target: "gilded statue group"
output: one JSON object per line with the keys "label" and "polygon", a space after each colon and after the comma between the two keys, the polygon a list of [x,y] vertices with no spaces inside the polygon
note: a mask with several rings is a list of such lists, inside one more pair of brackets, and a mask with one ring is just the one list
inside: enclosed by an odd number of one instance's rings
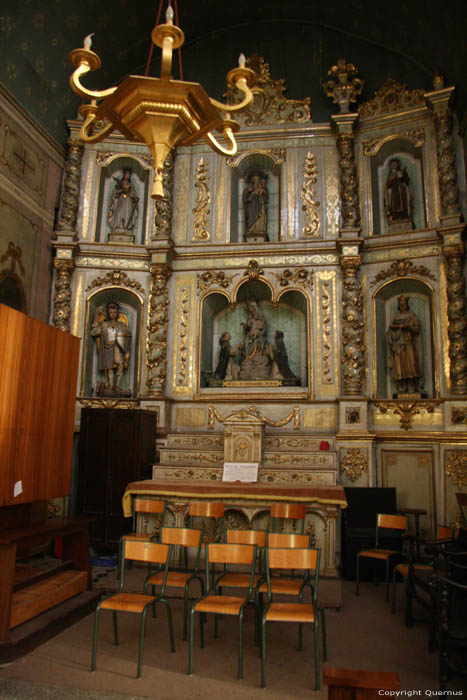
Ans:
{"label": "gilded statue group", "polygon": [[247,313],[246,321],[241,323],[242,331],[242,340],[235,346],[231,346],[231,334],[227,331],[223,333],[219,341],[219,355],[217,365],[210,382],[210,386],[221,386],[224,381],[242,382],[276,380],[280,380],[282,384],[291,385],[298,385],[301,381],[292,371],[289,366],[287,353],[284,341],[284,332],[276,330],[274,336],[274,343],[270,343],[266,338],[267,322],[256,301],[248,301],[246,305]]}

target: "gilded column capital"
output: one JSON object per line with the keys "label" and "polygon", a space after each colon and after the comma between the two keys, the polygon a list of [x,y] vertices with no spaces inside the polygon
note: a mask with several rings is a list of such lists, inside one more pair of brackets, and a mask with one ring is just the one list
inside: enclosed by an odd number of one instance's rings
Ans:
{"label": "gilded column capital", "polygon": [[65,332],[70,332],[71,298],[72,298],[71,287],[71,278],[74,268],[74,263],[71,257],[54,259],[55,277],[55,290],[53,300],[53,322],[55,327]]}

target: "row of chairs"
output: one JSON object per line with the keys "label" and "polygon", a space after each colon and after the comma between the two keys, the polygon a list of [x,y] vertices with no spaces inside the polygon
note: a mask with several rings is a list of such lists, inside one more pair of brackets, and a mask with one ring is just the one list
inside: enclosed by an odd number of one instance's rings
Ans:
{"label": "row of chairs", "polygon": [[[303,644],[303,626],[305,622],[313,624],[315,635],[315,683],[319,687],[319,629],[321,625],[323,660],[327,657],[324,609],[318,607],[319,550],[311,548],[311,537],[303,534],[266,533],[260,530],[224,530],[224,542],[211,542],[219,536],[207,537],[204,529],[167,527],[161,526],[158,542],[151,541],[150,536],[134,532],[123,537],[121,544],[120,588],[119,593],[103,598],[96,611],[91,668],[95,669],[99,614],[102,609],[112,610],[114,626],[114,642],[118,643],[117,615],[119,611],[136,612],[141,614],[141,626],[137,677],[141,675],[145,628],[147,611],[151,606],[155,616],[156,603],[161,602],[167,607],[171,650],[175,648],[170,606],[166,596],[167,587],[174,586],[184,588],[184,617],[183,638],[187,638],[188,622],[190,618],[189,661],[189,674],[193,669],[193,657],[194,615],[199,612],[201,645],[204,646],[204,623],[208,613],[214,613],[215,636],[217,636],[219,617],[225,615],[237,615],[239,623],[238,678],[242,677],[242,642],[243,610],[250,600],[255,606],[255,641],[260,643],[263,687],[265,683],[266,639],[266,622],[290,620],[299,624],[299,650]],[[125,560],[145,562],[152,568],[145,580],[143,594],[129,594],[124,591]],[[220,508],[223,504],[194,504],[188,512],[188,526],[194,517],[213,517],[217,519],[216,532],[220,532],[222,513]],[[298,528],[303,531],[306,508],[303,504],[281,504],[289,507],[279,509],[271,508],[271,517],[302,517]],[[165,504],[153,500],[149,505],[135,502],[135,514],[155,508],[154,504],[158,503],[160,519],[164,522]],[[190,614],[188,606],[189,588],[193,581],[198,581],[201,596],[193,603]],[[206,538],[206,586],[199,572],[201,545]],[[276,603],[271,599],[274,593],[284,593],[297,599],[295,603]],[[226,588],[245,589],[244,596],[226,596],[222,589]],[[188,567],[187,548],[194,548],[195,554],[193,566]],[[311,590],[311,603],[303,603],[303,593],[306,586]],[[232,571],[232,565],[243,565],[244,571]],[[290,575],[272,576],[271,571],[284,573],[288,569]],[[216,571],[216,565],[222,567],[222,572]],[[273,530],[278,525],[273,519]]]}

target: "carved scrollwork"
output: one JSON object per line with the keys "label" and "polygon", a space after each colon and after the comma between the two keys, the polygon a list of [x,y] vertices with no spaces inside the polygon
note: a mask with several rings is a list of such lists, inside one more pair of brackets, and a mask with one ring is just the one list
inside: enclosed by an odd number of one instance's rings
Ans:
{"label": "carved scrollwork", "polygon": [[[383,136],[367,141],[362,142],[364,155],[375,155],[383,144],[387,142],[389,138],[394,138],[392,137]],[[394,136],[398,138],[405,137],[411,141],[415,147],[419,147],[423,145],[425,141],[425,133],[423,129],[415,129],[403,132]]]}
{"label": "carved scrollwork", "polygon": [[264,274],[264,270],[258,264],[257,260],[251,260],[248,265],[247,269],[244,273],[244,276],[248,276],[249,280],[256,280],[259,276]]}
{"label": "carved scrollwork", "polygon": [[102,277],[98,277],[90,283],[86,289],[87,292],[95,288],[105,286],[121,286],[136,289],[145,295],[145,291],[141,284],[136,280],[129,278],[128,275],[120,270],[112,270]]}
{"label": "carved scrollwork", "polygon": [[294,407],[284,419],[278,421],[274,421],[266,417],[262,412],[258,410],[256,406],[251,406],[247,409],[236,411],[224,417],[223,418],[213,406],[208,406],[208,428],[213,430],[215,421],[222,423],[234,417],[239,421],[243,420],[247,421],[253,418],[257,421],[273,427],[281,427],[287,424],[293,419],[294,422],[293,429],[298,430],[300,426],[300,411],[299,407]]}
{"label": "carved scrollwork", "polygon": [[78,399],[81,405],[86,408],[101,408],[124,409],[137,409],[140,403],[139,400],[135,400],[107,399]]}
{"label": "carved scrollwork", "polygon": [[406,85],[399,83],[390,77],[376,93],[373,99],[361,105],[358,110],[361,118],[375,116],[381,114],[385,114],[419,106],[424,106],[425,102],[424,95],[424,90],[420,89],[414,90],[408,90]]}
{"label": "carved scrollwork", "polygon": [[463,424],[467,424],[467,406],[462,407],[451,407],[451,424],[456,425]]}
{"label": "carved scrollwork", "polygon": [[427,267],[420,265],[416,265],[410,260],[399,260],[393,262],[387,269],[379,272],[375,277],[370,284],[371,287],[382,281],[390,278],[407,276],[408,274],[421,276],[436,280],[436,278]]}
{"label": "carved scrollwork", "polygon": [[320,220],[317,209],[321,203],[315,200],[316,195],[313,186],[317,181],[317,168],[315,162],[313,153],[309,152],[306,157],[304,165],[304,181],[302,187],[301,194],[303,203],[302,208],[305,213],[306,222],[302,230],[305,236],[315,237],[319,236]]}
{"label": "carved scrollwork", "polygon": [[467,484],[467,451],[455,451],[457,452],[452,452],[446,455],[445,464],[445,473],[446,477],[451,477],[453,483],[460,489],[464,488]]}
{"label": "carved scrollwork", "polygon": [[400,427],[405,430],[408,430],[412,428],[412,420],[415,415],[419,414],[423,409],[429,413],[433,413],[435,408],[440,404],[440,401],[434,400],[400,400],[394,401],[375,401],[375,405],[384,415],[389,410],[393,410],[393,413],[400,416]]}
{"label": "carved scrollwork", "polygon": [[347,478],[352,482],[356,482],[364,471],[368,471],[368,464],[367,457],[361,452],[359,448],[349,448],[345,456],[340,461],[340,473],[344,472]]}
{"label": "carved scrollwork", "polygon": [[302,268],[295,269],[287,269],[279,273],[273,273],[281,286],[284,287],[290,284],[300,284],[311,290],[313,289],[313,271]]}
{"label": "carved scrollwork", "polygon": [[[288,122],[301,123],[311,120],[310,105],[310,98],[299,100],[286,99],[284,95],[286,88],[284,79],[275,80],[271,79],[269,64],[256,53],[246,60],[246,66],[254,71],[256,75],[256,84],[251,88],[254,98],[248,107],[236,113],[235,118],[247,125],[269,123],[279,124]],[[238,91],[231,86],[224,95],[228,103],[233,104],[241,99]]]}
{"label": "carved scrollwork", "polygon": [[197,203],[193,209],[194,219],[193,225],[194,231],[193,240],[208,240],[210,236],[208,228],[208,217],[210,213],[210,208],[211,194],[207,183],[210,178],[208,171],[208,163],[201,157],[197,167],[195,181],[195,187],[198,188]]}

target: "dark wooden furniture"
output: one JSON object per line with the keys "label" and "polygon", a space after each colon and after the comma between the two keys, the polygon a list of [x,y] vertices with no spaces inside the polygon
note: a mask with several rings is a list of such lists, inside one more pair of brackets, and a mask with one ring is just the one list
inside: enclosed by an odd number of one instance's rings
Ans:
{"label": "dark wooden furniture", "polygon": [[[356,580],[356,558],[359,551],[365,548],[374,546],[376,515],[380,513],[392,514],[396,512],[396,489],[392,487],[345,487],[345,494],[348,505],[342,515],[342,577],[346,580]],[[360,580],[374,580],[374,569],[367,562],[361,561]],[[385,537],[382,542],[383,546],[390,547],[392,543],[390,538]]]}
{"label": "dark wooden furniture", "polygon": [[149,477],[155,460],[155,448],[157,417],[155,412],[146,410],[93,408],[83,408],[81,415],[79,459],[79,510],[82,515],[91,516],[94,520],[90,527],[90,541],[93,546],[104,549],[117,549],[122,535],[129,530],[122,511],[122,498],[128,482]]}
{"label": "dark wooden furniture", "polygon": [[400,690],[400,681],[397,673],[348,669],[327,667],[323,671],[323,681],[328,687],[328,696],[329,700],[374,700],[381,697],[381,691]]}
{"label": "dark wooden furniture", "polygon": [[[0,553],[0,641],[8,645],[9,631],[46,610],[89,588],[90,584],[87,520],[47,519],[47,499],[68,496],[70,489],[74,427],[74,416],[80,339],[0,304],[0,387]],[[55,538],[63,538],[63,561],[39,574],[25,562],[31,548],[46,547]]]}
{"label": "dark wooden furniture", "polygon": [[[68,518],[54,518],[28,527],[5,529],[0,532],[0,641],[8,640],[9,630],[90,587],[90,576],[88,534],[88,519]],[[15,589],[15,571],[17,550],[36,546],[57,537],[62,537],[62,560],[68,562],[68,566],[58,567],[55,572],[49,572],[22,582]]]}

